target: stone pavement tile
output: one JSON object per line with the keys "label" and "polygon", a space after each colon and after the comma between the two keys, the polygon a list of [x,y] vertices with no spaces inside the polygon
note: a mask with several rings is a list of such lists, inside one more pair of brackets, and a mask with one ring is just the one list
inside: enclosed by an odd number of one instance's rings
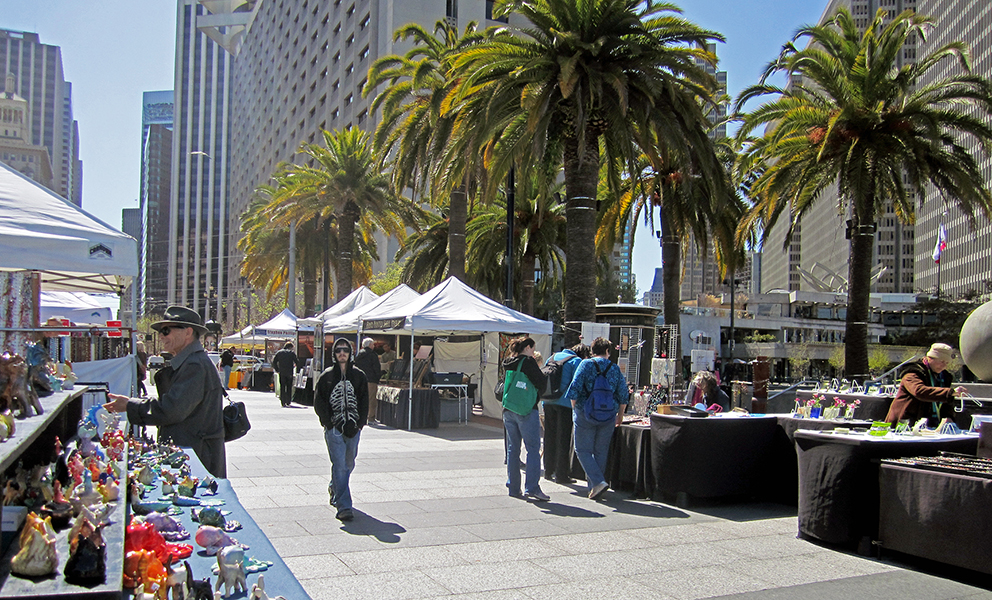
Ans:
{"label": "stone pavement tile", "polygon": [[[288,508],[323,506],[328,505],[329,498],[325,490],[323,494],[307,494],[297,493],[287,495],[285,489],[282,494],[267,496],[275,505]],[[357,497],[354,493],[352,497]]]}
{"label": "stone pavement tile", "polygon": [[830,563],[817,560],[817,555],[800,555],[750,560],[744,558],[724,564],[725,568],[741,574],[755,578],[766,583],[768,587],[794,586],[846,577],[845,574],[837,572],[835,567]]}
{"label": "stone pavement tile", "polygon": [[255,521],[264,534],[270,539],[290,537],[300,538],[315,534],[307,530],[302,523],[291,521],[284,521],[267,523]]}
{"label": "stone pavement tile", "polygon": [[260,482],[256,481],[256,485],[249,487],[236,488],[236,492],[239,499],[251,498],[262,496],[277,497],[296,496],[300,496],[304,495],[301,489],[291,485],[270,485],[264,480]]}
{"label": "stone pavement tile", "polygon": [[[659,593],[627,578],[618,576],[610,578],[590,579],[523,588],[519,590],[533,600],[573,600],[577,598],[586,598],[598,600],[632,600],[637,599],[670,600],[671,597]],[[615,564],[614,569],[622,570],[621,566]]]}
{"label": "stone pavement tile", "polygon": [[714,520],[707,522],[705,526],[739,537],[748,537],[775,534],[790,534],[795,538],[798,533],[798,520],[794,517],[767,519],[760,519],[744,521]]}
{"label": "stone pavement tile", "polygon": [[350,535],[339,532],[334,534],[307,537],[304,544],[299,538],[275,538],[270,540],[277,553],[283,558],[301,556],[306,556],[342,552],[368,550],[379,548],[381,543],[374,537],[367,535]]}
{"label": "stone pavement tile", "polygon": [[809,600],[834,599],[909,600],[949,600],[954,599],[983,600],[992,595],[986,590],[945,579],[907,570],[898,570],[893,572],[824,581],[802,585],[768,589],[758,592],[727,594],[725,597],[737,600]]}
{"label": "stone pavement tile", "polygon": [[886,564],[877,559],[834,551],[829,551],[817,557],[823,564],[832,564],[838,577],[848,577],[896,571],[900,569],[892,565]]}
{"label": "stone pavement tile", "polygon": [[490,590],[509,589],[563,582],[560,577],[530,561],[516,561],[508,560],[500,563],[485,563],[462,566],[437,568],[427,571],[429,577],[455,594]]}
{"label": "stone pavement tile", "polygon": [[[815,555],[832,553],[831,551],[807,541],[781,535],[766,535],[764,536],[739,538],[728,540],[720,540],[712,542],[713,546],[741,555],[748,558],[759,559],[804,555]],[[706,527],[705,523],[700,527]]]}
{"label": "stone pavement tile", "polygon": [[559,555],[561,551],[543,542],[547,538],[526,539],[499,540],[473,543],[456,544],[446,547],[452,552],[461,556],[471,563],[505,562],[509,556],[516,560],[542,559]]}
{"label": "stone pavement tile", "polygon": [[531,598],[525,594],[523,589],[511,589],[509,590],[496,590],[463,594],[459,594],[445,597],[451,600],[528,600]]}
{"label": "stone pavement tile", "polygon": [[319,554],[306,556],[288,557],[284,561],[297,578],[301,580],[308,579],[334,577],[354,575],[354,571],[347,566],[333,554]]}
{"label": "stone pavement tile", "polygon": [[554,536],[542,538],[542,542],[555,547],[567,554],[575,554],[585,552],[608,552],[620,550],[628,550],[655,547],[652,542],[623,531],[606,531],[600,532]]}
{"label": "stone pavement tile", "polygon": [[383,490],[371,491],[373,490],[359,492],[353,490],[352,495],[355,503],[394,502],[433,499],[438,497],[431,490],[421,489],[406,489],[404,490]]}
{"label": "stone pavement tile", "polygon": [[557,535],[568,533],[563,529],[556,525],[550,520],[543,520],[536,519],[508,522],[497,522],[465,525],[461,527],[482,539],[489,540],[496,540],[528,538]]}
{"label": "stone pavement tile", "polygon": [[[393,547],[413,547],[480,542],[483,538],[459,526],[419,528],[412,528],[404,525],[403,521],[398,521],[398,525],[406,531],[398,533],[395,540],[381,542]],[[366,550],[372,548],[360,548]]]}
{"label": "stone pavement tile", "polygon": [[490,522],[489,514],[492,510],[484,511],[472,510],[467,504],[462,510],[423,511],[402,519],[418,527],[437,527],[476,524]]}
{"label": "stone pavement tile", "polygon": [[660,558],[653,552],[645,549],[599,552],[595,546],[577,546],[571,554],[533,560],[533,562],[558,575],[565,581],[575,581],[591,579],[601,579],[615,577],[622,573],[625,576],[641,573],[649,573],[658,571]]}
{"label": "stone pavement tile", "polygon": [[[284,473],[282,475],[274,477],[266,477],[262,482],[255,480],[258,485],[271,486],[280,486],[287,487],[294,486],[303,487],[307,484],[323,484],[326,488],[327,480],[327,476],[319,474],[298,474],[288,475]],[[328,472],[329,470],[329,462],[328,464]]]}
{"label": "stone pavement tile", "polygon": [[371,514],[402,515],[408,515],[426,513],[424,509],[416,504],[419,502],[397,501],[395,502],[372,502],[364,504],[362,508]]}
{"label": "stone pavement tile", "polygon": [[241,505],[253,515],[256,509],[261,509],[276,508],[280,505],[267,496],[261,496],[259,497],[249,497],[241,499],[240,500]]}
{"label": "stone pavement tile", "polygon": [[704,566],[706,567],[686,568],[631,576],[631,580],[651,590],[653,594],[658,594],[680,600],[691,600],[764,589],[768,584],[749,576],[739,574],[720,566]]}
{"label": "stone pavement tile", "polygon": [[450,595],[450,591],[423,573],[416,571],[404,571],[395,573],[380,573],[305,580],[301,582],[313,600],[364,600],[378,598],[393,600],[408,600]]}
{"label": "stone pavement tile", "polygon": [[451,551],[450,546],[399,547],[368,551],[339,553],[335,556],[357,574],[391,572],[418,570],[430,573],[434,568],[456,566],[470,564],[462,556]]}
{"label": "stone pavement tile", "polygon": [[726,565],[732,561],[740,561],[740,556],[712,546],[709,542],[687,543],[658,547],[652,550],[651,555],[659,559],[657,565],[659,571],[679,570],[689,568]]}
{"label": "stone pavement tile", "polygon": [[727,532],[722,532],[712,528],[704,528],[698,523],[672,524],[660,524],[661,526],[632,530],[631,533],[660,545],[676,545],[690,543],[710,542],[727,539],[733,539],[734,536]]}

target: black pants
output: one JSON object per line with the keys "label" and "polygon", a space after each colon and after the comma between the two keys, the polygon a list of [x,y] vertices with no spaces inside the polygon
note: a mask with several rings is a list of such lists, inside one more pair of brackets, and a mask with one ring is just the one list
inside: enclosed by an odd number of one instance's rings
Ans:
{"label": "black pants", "polygon": [[544,462],[545,478],[554,478],[563,480],[570,479],[572,446],[573,412],[571,407],[556,405],[545,403],[544,408],[545,417],[544,422],[545,435],[544,442]]}
{"label": "black pants", "polygon": [[294,386],[294,378],[292,373],[284,374],[279,372],[280,400],[282,405],[285,406],[291,404]]}

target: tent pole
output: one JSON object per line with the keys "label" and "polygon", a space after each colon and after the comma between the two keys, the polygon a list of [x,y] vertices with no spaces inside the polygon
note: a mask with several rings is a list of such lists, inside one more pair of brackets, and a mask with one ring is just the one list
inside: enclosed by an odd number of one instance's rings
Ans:
{"label": "tent pole", "polygon": [[408,431],[412,431],[412,415],[413,393],[413,378],[414,356],[414,341],[415,333],[412,324],[412,316],[411,319],[410,353],[409,366],[409,373],[408,406]]}
{"label": "tent pole", "polygon": [[[137,332],[137,316],[136,312],[137,306],[136,290],[135,288],[136,278],[132,278],[131,289],[131,349],[136,361],[138,360],[136,352]],[[131,380],[132,382],[130,396],[133,397],[137,395],[137,368],[131,370]]]}

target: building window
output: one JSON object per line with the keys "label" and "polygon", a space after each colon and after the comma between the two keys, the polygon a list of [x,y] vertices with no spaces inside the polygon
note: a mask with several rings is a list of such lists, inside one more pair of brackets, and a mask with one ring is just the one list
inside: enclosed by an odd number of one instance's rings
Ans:
{"label": "building window", "polygon": [[446,17],[457,20],[458,16],[458,0],[446,0]]}
{"label": "building window", "polygon": [[350,94],[345,98],[344,103],[346,106],[351,104],[353,99],[353,96],[354,95]]}
{"label": "building window", "polygon": [[504,17],[497,19],[493,17],[493,13],[495,1],[491,0],[486,0],[486,19],[499,22],[508,23],[508,18]]}
{"label": "building window", "polygon": [[366,29],[370,23],[370,14],[366,14],[362,21],[361,21],[359,25],[359,29],[362,30]]}
{"label": "building window", "polygon": [[360,51],[359,56],[359,60],[364,60],[368,57],[370,49],[368,45],[367,45]]}

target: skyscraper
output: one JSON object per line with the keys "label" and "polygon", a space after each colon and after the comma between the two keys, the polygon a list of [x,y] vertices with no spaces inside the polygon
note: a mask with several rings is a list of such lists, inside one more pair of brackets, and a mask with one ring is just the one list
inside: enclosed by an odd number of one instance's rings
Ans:
{"label": "skyscraper", "polygon": [[7,90],[16,93],[26,101],[30,112],[30,131],[25,139],[29,144],[43,146],[48,150],[53,176],[51,189],[77,205],[81,205],[81,190],[82,166],[79,157],[78,125],[72,118],[71,85],[64,80],[61,51],[59,47],[41,43],[38,34],[0,29],[0,78],[12,74],[18,90]]}
{"label": "skyscraper", "polygon": [[143,93],[142,112],[141,155],[139,194],[141,222],[139,243],[138,312],[141,316],[151,310],[164,308],[168,301],[169,228],[174,108],[174,93],[170,90]]}
{"label": "skyscraper", "polygon": [[52,189],[54,180],[48,148],[30,142],[31,114],[27,101],[15,92],[17,88],[14,75],[7,72],[3,89],[0,93],[0,161],[40,184]]}

